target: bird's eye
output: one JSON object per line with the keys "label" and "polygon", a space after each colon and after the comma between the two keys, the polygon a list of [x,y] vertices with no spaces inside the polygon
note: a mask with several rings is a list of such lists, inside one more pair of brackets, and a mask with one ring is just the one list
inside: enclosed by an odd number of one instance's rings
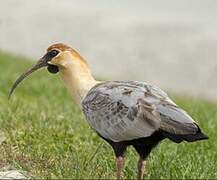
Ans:
{"label": "bird's eye", "polygon": [[51,52],[49,53],[51,57],[54,57],[60,52],[56,50],[51,50],[53,51],[49,51]]}

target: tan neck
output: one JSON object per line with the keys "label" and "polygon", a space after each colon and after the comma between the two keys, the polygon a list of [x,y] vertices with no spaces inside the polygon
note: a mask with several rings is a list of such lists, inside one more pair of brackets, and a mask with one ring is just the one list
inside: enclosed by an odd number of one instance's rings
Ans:
{"label": "tan neck", "polygon": [[65,85],[76,102],[80,107],[83,99],[91,88],[98,83],[93,77],[90,72],[89,68],[85,69],[85,70],[79,67],[70,66],[70,64],[68,67],[61,70],[60,71],[60,75]]}

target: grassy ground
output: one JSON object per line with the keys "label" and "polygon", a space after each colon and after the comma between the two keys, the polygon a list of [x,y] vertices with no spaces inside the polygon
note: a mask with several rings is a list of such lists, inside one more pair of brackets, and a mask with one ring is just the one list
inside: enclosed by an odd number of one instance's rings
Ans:
{"label": "grassy ground", "polygon": [[[8,139],[0,145],[0,169],[9,165],[21,170],[27,171],[29,176],[40,178],[115,178],[115,165],[113,152],[110,147],[104,142],[91,130],[81,114],[80,110],[76,107],[57,76],[48,74],[46,69],[34,74],[19,87],[10,101],[6,98],[13,81],[32,63],[20,57],[15,57],[4,53],[0,53],[0,132],[3,132]],[[199,123],[205,132],[209,135],[210,139],[206,141],[194,143],[187,143],[175,144],[167,140],[161,143],[151,154],[148,161],[147,170],[147,178],[217,178],[217,145],[216,141],[217,133],[217,104],[191,98],[172,97],[178,104],[189,112]],[[125,178],[136,178],[136,164],[137,156],[133,149],[129,148],[126,157]]]}

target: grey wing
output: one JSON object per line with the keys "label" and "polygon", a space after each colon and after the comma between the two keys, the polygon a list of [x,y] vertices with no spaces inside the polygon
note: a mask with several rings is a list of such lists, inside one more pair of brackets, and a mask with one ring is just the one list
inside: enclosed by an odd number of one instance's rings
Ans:
{"label": "grey wing", "polygon": [[[177,106],[167,95],[167,94],[160,89],[158,87],[149,85],[149,92],[146,97],[145,100],[149,99],[150,103],[155,107],[155,111],[160,115],[161,122],[160,120],[160,129],[173,134],[177,134],[181,135],[188,134],[195,134],[198,130],[198,126],[194,120],[182,109]],[[153,100],[151,102],[150,99],[151,99]]]}
{"label": "grey wing", "polygon": [[[169,132],[185,134],[194,129],[194,124],[192,119],[172,102],[165,93],[156,87],[134,81],[127,82],[109,82],[98,85],[91,90],[82,102],[83,111],[91,127],[97,131],[102,137],[115,141],[119,141],[130,140],[143,137],[147,137],[154,133],[157,130],[161,129]],[[186,123],[186,127],[182,125]],[[193,128],[190,127],[193,123]]]}
{"label": "grey wing", "polygon": [[160,115],[161,119],[161,123],[160,128],[161,129],[170,133],[174,134],[183,135],[192,134],[196,134],[198,131],[198,127],[196,123],[185,111],[176,106],[172,106],[169,104],[163,105],[165,104],[161,104],[157,105],[157,110]]}

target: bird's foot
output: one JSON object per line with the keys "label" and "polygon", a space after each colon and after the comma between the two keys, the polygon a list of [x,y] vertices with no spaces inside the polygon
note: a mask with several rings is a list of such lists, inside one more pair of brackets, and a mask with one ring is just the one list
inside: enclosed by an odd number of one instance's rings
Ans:
{"label": "bird's foot", "polygon": [[140,180],[144,179],[144,175],[145,169],[146,161],[140,157],[139,161],[138,162],[138,167],[137,165],[138,169],[138,179]]}
{"label": "bird's foot", "polygon": [[116,158],[117,173],[117,178],[118,180],[122,179],[122,173],[124,166],[124,157],[120,156]]}

